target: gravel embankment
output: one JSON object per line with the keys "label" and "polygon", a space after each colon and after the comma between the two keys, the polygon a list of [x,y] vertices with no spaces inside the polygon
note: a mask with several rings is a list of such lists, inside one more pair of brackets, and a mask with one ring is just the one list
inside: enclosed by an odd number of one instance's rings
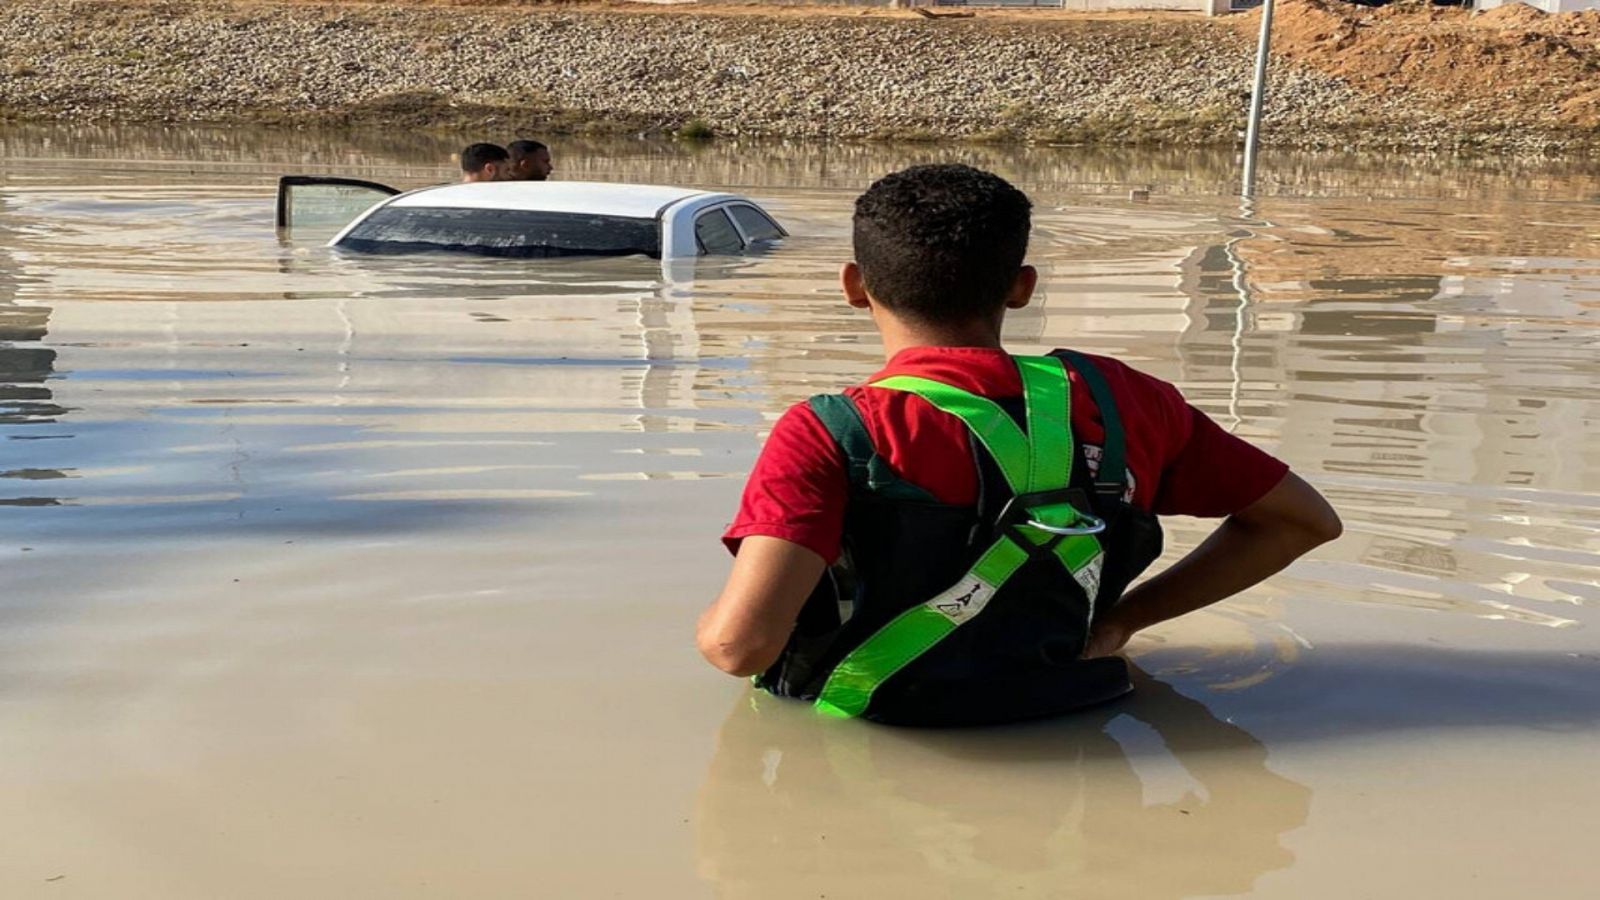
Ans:
{"label": "gravel embankment", "polygon": [[[1200,143],[1231,142],[1242,122],[1254,45],[1239,29],[1203,18],[1020,19],[1016,16],[937,21],[885,15],[742,15],[565,7],[521,8],[71,0],[60,3],[8,3],[0,11],[0,117],[81,121],[265,122],[450,127],[498,124],[557,131],[672,130],[698,118],[716,133],[808,137]],[[1281,145],[1434,149],[1457,145],[1533,152],[1575,146],[1586,138],[1568,131],[1455,121],[1451,109],[1359,92],[1333,76],[1284,63],[1274,70],[1267,139]]]}

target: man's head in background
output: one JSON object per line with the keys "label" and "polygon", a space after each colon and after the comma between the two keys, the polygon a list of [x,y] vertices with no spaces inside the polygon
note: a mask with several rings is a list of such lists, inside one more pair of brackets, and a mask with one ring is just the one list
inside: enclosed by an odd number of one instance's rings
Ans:
{"label": "man's head in background", "polygon": [[546,181],[553,170],[550,151],[546,145],[536,140],[519,139],[511,142],[508,146],[512,180]]}
{"label": "man's head in background", "polygon": [[510,176],[509,154],[506,149],[491,143],[473,143],[460,152],[460,161],[463,174],[462,181],[468,183],[474,182],[507,180]]}

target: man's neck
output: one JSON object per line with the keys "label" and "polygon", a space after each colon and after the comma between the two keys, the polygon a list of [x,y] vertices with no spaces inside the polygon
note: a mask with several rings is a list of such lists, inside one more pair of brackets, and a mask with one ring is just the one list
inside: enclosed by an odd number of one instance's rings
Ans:
{"label": "man's neck", "polygon": [[886,358],[891,358],[903,350],[921,347],[963,347],[1001,349],[1000,320],[971,322],[948,325],[933,325],[902,320],[874,309],[876,323],[882,339]]}

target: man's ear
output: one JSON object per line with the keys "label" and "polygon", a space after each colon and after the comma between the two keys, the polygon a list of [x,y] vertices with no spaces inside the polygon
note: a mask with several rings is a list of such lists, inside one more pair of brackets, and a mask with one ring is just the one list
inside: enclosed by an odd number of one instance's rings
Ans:
{"label": "man's ear", "polygon": [[1038,279],[1038,273],[1036,268],[1030,265],[1024,265],[1020,269],[1007,294],[1005,305],[1006,309],[1019,309],[1027,306],[1036,288]]}
{"label": "man's ear", "polygon": [[866,290],[863,277],[859,266],[856,262],[852,261],[844,264],[841,269],[840,276],[841,288],[846,299],[850,306],[863,309],[870,307],[870,298]]}

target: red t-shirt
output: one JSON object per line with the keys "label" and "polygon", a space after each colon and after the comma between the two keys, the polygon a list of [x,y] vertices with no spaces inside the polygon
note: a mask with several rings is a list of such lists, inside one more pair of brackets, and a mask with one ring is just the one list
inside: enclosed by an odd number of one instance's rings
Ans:
{"label": "red t-shirt", "polygon": [[[1174,386],[1106,357],[1093,356],[1115,399],[1123,423],[1132,504],[1155,513],[1211,517],[1227,516],[1258,500],[1286,474],[1287,465],[1224,430],[1188,403]],[[795,404],[776,423],[746,484],[738,513],[722,539],[734,553],[741,539],[754,534],[776,537],[805,546],[832,563],[840,554],[849,483],[844,455],[807,403]],[[898,476],[929,491],[940,501],[956,505],[975,505],[979,488],[965,423],[912,393],[860,385],[843,391],[858,406],[877,451]],[[1022,396],[1022,380],[1010,356],[1000,349],[918,347],[899,352],[870,381],[896,375],[918,375],[997,400]],[[1072,428],[1092,472],[1097,469],[1104,427],[1086,384],[1070,366]]]}

